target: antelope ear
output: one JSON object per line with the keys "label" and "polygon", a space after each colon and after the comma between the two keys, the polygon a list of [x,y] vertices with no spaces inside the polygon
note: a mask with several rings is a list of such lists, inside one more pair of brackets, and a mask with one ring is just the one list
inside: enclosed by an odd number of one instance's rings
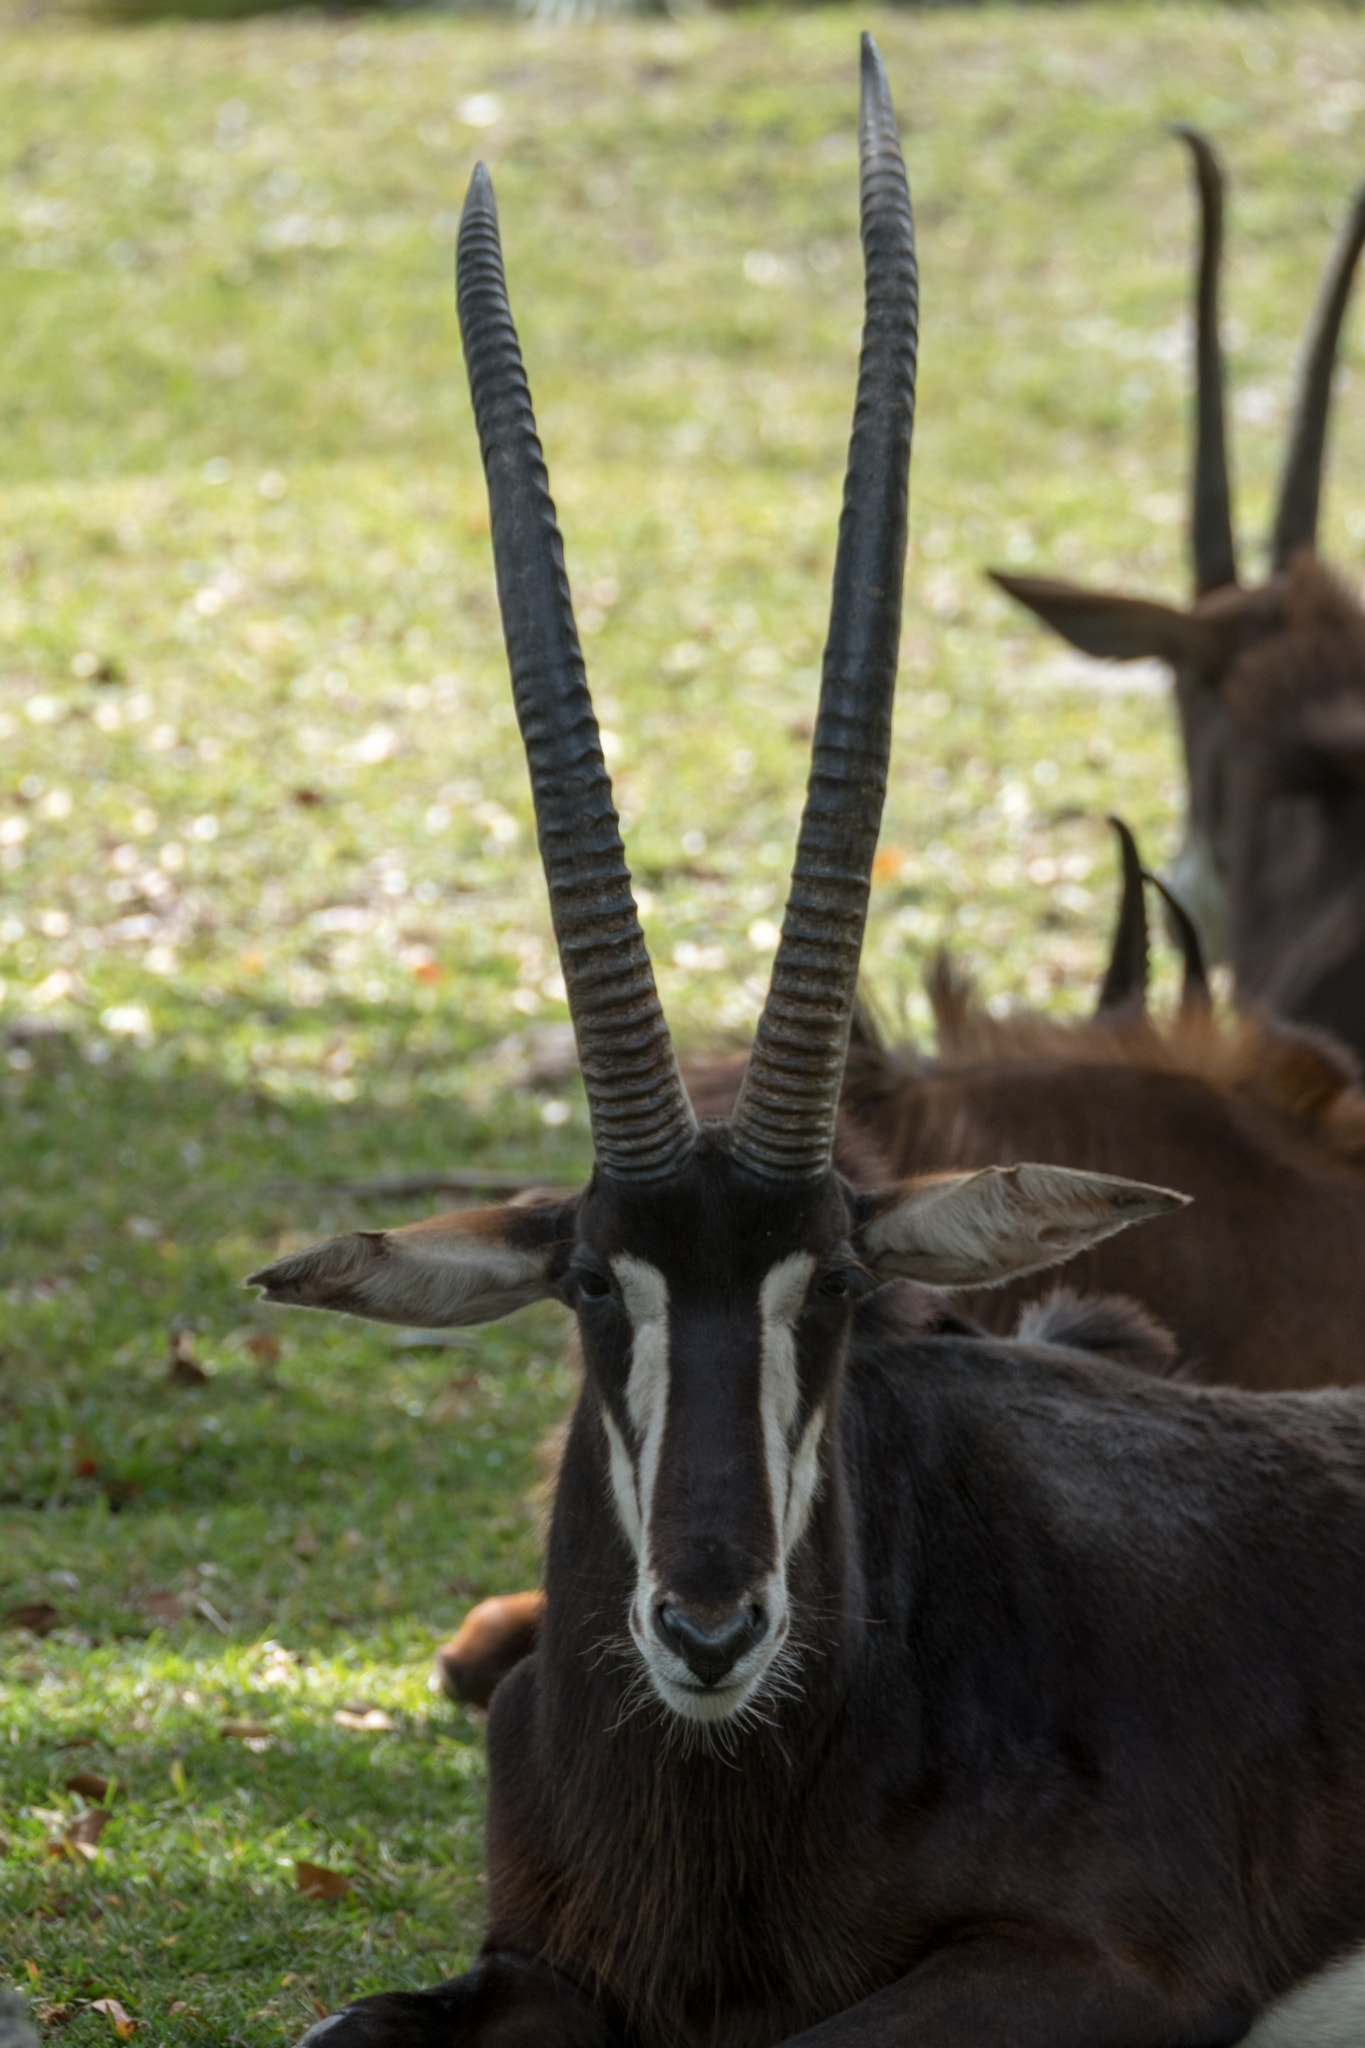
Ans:
{"label": "antelope ear", "polygon": [[1223,636],[1218,623],[1177,607],[1115,593],[1092,591],[1061,580],[1018,576],[993,569],[986,571],[999,588],[1022,604],[1079,651],[1101,659],[1124,661],[1158,658],[1180,668],[1209,666],[1220,653]]}
{"label": "antelope ear", "polygon": [[551,1294],[572,1238],[577,1198],[524,1205],[514,1204],[446,1214],[388,1232],[360,1232],[329,1240],[251,1274],[247,1284],[261,1286],[268,1301],[345,1313],[373,1320],[422,1327],[469,1325],[494,1321]]}
{"label": "antelope ear", "polygon": [[1025,1164],[921,1177],[901,1185],[861,1229],[858,1240],[864,1258],[878,1279],[908,1278],[930,1287],[949,1289],[997,1285],[1064,1260],[1133,1223],[1184,1207],[1188,1196],[1121,1178],[1049,1165]]}

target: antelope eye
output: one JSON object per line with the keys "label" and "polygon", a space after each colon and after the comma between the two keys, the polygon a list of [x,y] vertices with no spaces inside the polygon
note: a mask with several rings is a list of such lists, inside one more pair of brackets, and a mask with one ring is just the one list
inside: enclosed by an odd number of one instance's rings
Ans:
{"label": "antelope eye", "polygon": [[588,1267],[580,1269],[570,1276],[573,1287],[580,1298],[589,1301],[602,1301],[611,1297],[614,1291],[613,1283],[610,1277],[597,1268]]}
{"label": "antelope eye", "polygon": [[817,1292],[823,1299],[834,1300],[856,1299],[868,1291],[871,1283],[869,1277],[861,1267],[851,1265],[834,1269],[823,1276],[817,1285]]}

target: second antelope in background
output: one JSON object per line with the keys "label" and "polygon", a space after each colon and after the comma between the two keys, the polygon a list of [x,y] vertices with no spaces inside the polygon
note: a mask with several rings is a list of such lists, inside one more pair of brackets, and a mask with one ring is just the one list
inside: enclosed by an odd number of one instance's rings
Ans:
{"label": "second antelope in background", "polygon": [[1230,960],[1239,999],[1330,1030],[1365,1055],[1365,612],[1315,554],[1319,498],[1337,342],[1365,232],[1365,191],[1357,195],[1327,269],[1306,345],[1271,540],[1269,577],[1257,585],[1239,581],[1226,441],[1218,306],[1224,193],[1220,165],[1207,139],[1192,129],[1179,129],[1193,156],[1202,226],[1196,305],[1196,394],[1191,516],[1194,599],[1187,607],[1045,579],[993,572],[998,583],[1081,651],[1111,660],[1162,659],[1172,666],[1188,779],[1186,837],[1172,879],[1199,926],[1207,957]]}

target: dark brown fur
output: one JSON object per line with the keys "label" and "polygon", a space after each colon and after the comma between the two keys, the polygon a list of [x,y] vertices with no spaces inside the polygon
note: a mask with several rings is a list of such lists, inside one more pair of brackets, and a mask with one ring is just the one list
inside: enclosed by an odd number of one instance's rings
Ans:
{"label": "dark brown fur", "polygon": [[[850,1045],[838,1142],[840,1169],[855,1186],[876,1187],[921,1172],[1030,1159],[1107,1171],[1127,1170],[1195,1196],[1190,1210],[1106,1241],[1070,1263],[1068,1297],[1082,1296],[1073,1323],[1034,1278],[946,1303],[919,1288],[897,1290],[905,1329],[938,1334],[984,1329],[1106,1353],[1150,1371],[1193,1379],[1268,1391],[1365,1382],[1365,1101],[1350,1057],[1334,1042],[1309,1031],[1243,1016],[1224,1019],[1195,1004],[1164,1024],[1141,1012],[1063,1023],[1025,1011],[997,1020],[975,1001],[968,981],[941,961],[929,984],[940,1036],[937,1060],[885,1045],[864,1012]],[[732,1107],[747,1055],[741,1052],[685,1061],[685,1079],[701,1117],[725,1116]],[[527,1628],[487,1634],[476,1694],[445,1682],[449,1696],[486,1705],[494,1686],[529,1649]],[[1113,1297],[1126,1297],[1152,1333],[1144,1339],[1133,1325],[1111,1345],[1099,1333]],[[459,1654],[454,1642],[438,1653],[438,1670]]]}

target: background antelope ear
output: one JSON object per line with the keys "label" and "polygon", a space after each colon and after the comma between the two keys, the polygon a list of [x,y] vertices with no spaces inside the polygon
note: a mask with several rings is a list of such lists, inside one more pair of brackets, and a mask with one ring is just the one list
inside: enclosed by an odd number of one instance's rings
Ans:
{"label": "background antelope ear", "polygon": [[261,1286],[268,1301],[346,1313],[373,1320],[422,1327],[467,1325],[493,1322],[551,1293],[572,1236],[577,1197],[565,1200],[455,1212],[386,1232],[360,1232],[326,1241],[251,1274],[247,1284]]}
{"label": "background antelope ear", "polygon": [[1018,576],[990,568],[987,573],[1000,589],[1016,599],[1079,651],[1098,658],[1120,661],[1158,658],[1180,668],[1211,665],[1221,650],[1222,634],[1216,622],[1176,607],[1115,593],[1088,590],[1061,580]]}
{"label": "background antelope ear", "polygon": [[925,1176],[903,1184],[859,1231],[858,1242],[866,1263],[879,1279],[908,1278],[930,1287],[957,1288],[995,1285],[1060,1262],[1131,1224],[1181,1208],[1190,1198],[1175,1192],[1116,1177],[1047,1165],[1025,1163],[964,1173]]}

